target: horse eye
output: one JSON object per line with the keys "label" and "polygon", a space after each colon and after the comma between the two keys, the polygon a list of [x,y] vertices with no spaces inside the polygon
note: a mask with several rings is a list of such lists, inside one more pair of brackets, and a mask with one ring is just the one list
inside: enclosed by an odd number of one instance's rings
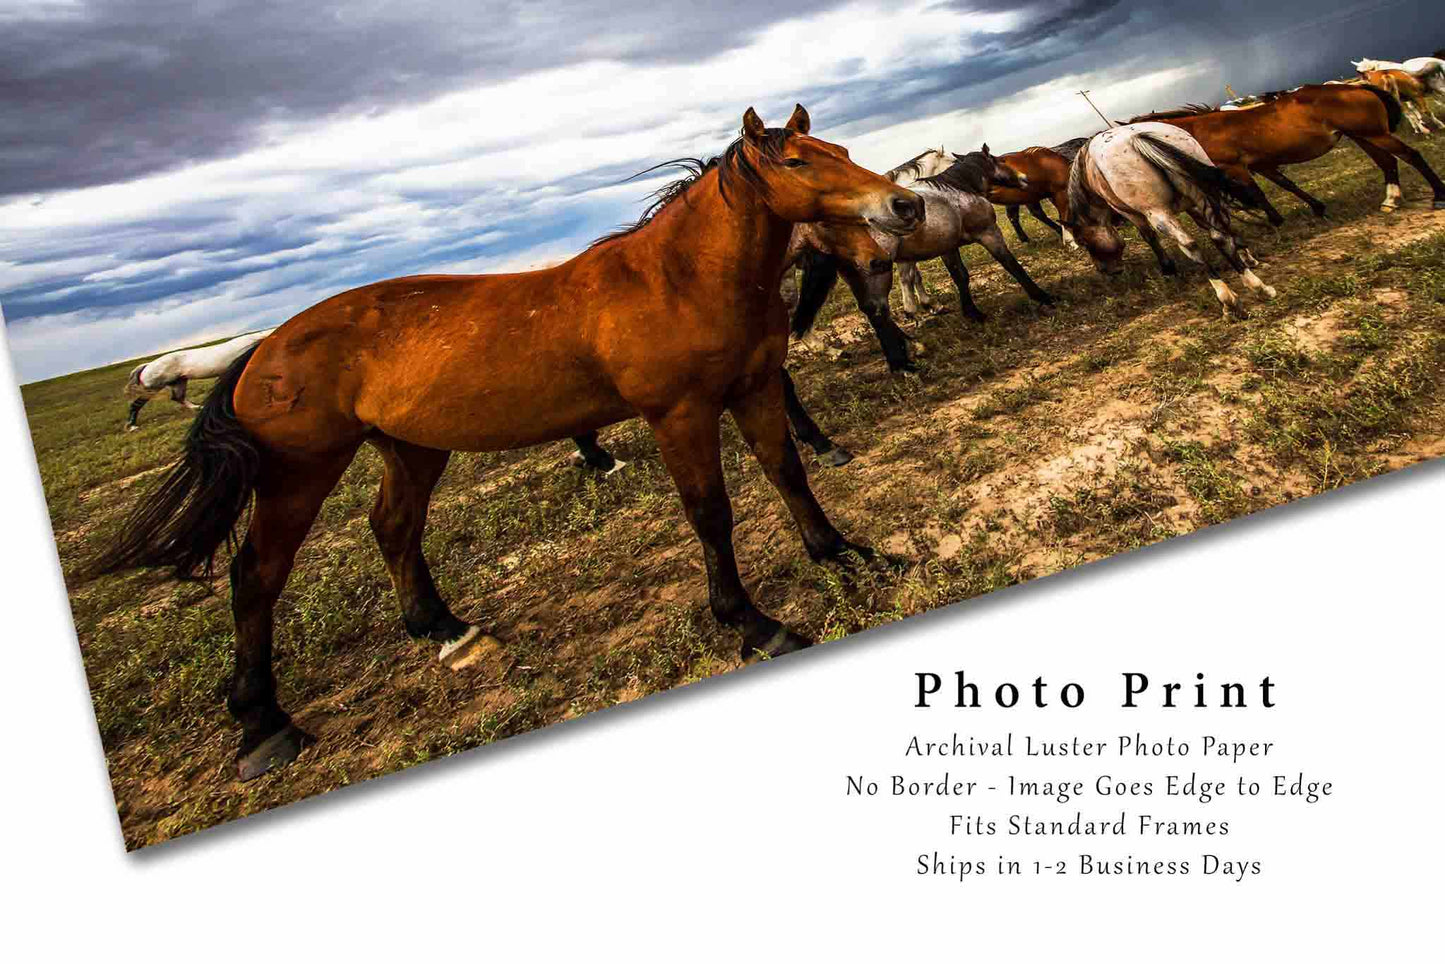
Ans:
{"label": "horse eye", "polygon": [[783,162],[785,167],[792,168],[799,168],[807,166],[808,162],[799,158],[788,158]]}

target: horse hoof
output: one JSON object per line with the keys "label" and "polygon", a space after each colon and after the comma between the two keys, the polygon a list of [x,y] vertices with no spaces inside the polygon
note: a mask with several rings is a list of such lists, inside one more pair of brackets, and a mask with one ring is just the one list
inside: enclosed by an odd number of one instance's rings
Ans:
{"label": "horse hoof", "polygon": [[814,641],[797,634],[780,625],[777,630],[767,642],[759,647],[744,643],[741,653],[742,659],[750,664],[769,660],[794,652],[811,647]]}
{"label": "horse hoof", "polygon": [[[1380,210],[1383,213],[1392,213],[1397,210],[1397,205],[1381,205]],[[1439,202],[1437,202],[1437,207],[1439,206]]]}
{"label": "horse hoof", "polygon": [[853,460],[854,456],[847,450],[840,446],[836,446],[825,453],[819,453],[820,460],[826,465],[836,467],[840,467],[847,464]]}
{"label": "horse hoof", "polygon": [[501,645],[499,640],[483,632],[481,627],[473,625],[460,638],[443,646],[438,655],[438,661],[456,673],[467,669],[482,661],[489,655],[499,650]]}
{"label": "horse hoof", "polygon": [[241,781],[248,781],[294,761],[304,747],[315,740],[294,725],[289,725],[281,731],[268,738],[254,749],[240,758],[238,762],[238,774]]}
{"label": "horse hoof", "polygon": [[138,430],[138,426],[134,425],[130,425],[125,428],[125,432],[133,432]]}
{"label": "horse hoof", "polygon": [[1273,300],[1277,298],[1277,290],[1272,286],[1266,285],[1260,290],[1266,299]]}
{"label": "horse hoof", "polygon": [[625,461],[614,459],[614,463],[612,467],[603,473],[603,477],[609,477],[624,468],[628,464]]}
{"label": "horse hoof", "polygon": [[1445,210],[1445,199],[1436,199],[1433,203],[1433,208],[1436,210]]}
{"label": "horse hoof", "polygon": [[826,560],[836,563],[846,568],[850,568],[855,564],[852,555],[865,564],[872,563],[876,558],[876,552],[870,547],[842,540],[839,546],[826,556]]}

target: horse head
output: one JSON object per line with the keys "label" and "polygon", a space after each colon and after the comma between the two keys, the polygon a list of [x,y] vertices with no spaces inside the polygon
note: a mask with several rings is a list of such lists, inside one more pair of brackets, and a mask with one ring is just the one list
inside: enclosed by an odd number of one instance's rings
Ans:
{"label": "horse head", "polygon": [[992,154],[988,145],[984,143],[981,150],[978,154],[983,162],[983,168],[990,185],[1020,189],[1025,189],[1028,185],[1028,177],[1024,172],[1017,170],[1005,163],[999,161],[996,156]]}
{"label": "horse head", "polygon": [[883,177],[852,163],[845,147],[810,136],[811,117],[799,104],[783,129],[769,129],[751,107],[744,113],[737,168],[744,178],[758,187],[767,207],[785,221],[864,225],[895,235],[908,234],[924,220],[923,199]]}

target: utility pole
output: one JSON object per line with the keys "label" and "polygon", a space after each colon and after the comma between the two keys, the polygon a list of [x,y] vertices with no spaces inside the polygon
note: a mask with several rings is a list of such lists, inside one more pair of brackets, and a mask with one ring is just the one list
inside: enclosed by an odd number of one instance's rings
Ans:
{"label": "utility pole", "polygon": [[1115,126],[1097,107],[1088,96],[1090,90],[1083,90],[1076,92],[1081,96],[1089,103],[1089,105],[1101,119],[1105,122],[1107,126],[1111,128]]}

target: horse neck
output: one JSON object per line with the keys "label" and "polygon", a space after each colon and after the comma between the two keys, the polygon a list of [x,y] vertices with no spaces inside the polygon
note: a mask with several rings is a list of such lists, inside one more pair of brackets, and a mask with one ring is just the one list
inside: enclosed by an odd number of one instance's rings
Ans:
{"label": "horse neck", "polygon": [[658,240],[662,259],[683,269],[701,263],[709,265],[703,280],[723,290],[763,291],[776,292],[795,225],[773,214],[756,189],[736,178],[730,182],[726,200],[721,192],[717,170],[708,173],[682,197],[658,214]]}

